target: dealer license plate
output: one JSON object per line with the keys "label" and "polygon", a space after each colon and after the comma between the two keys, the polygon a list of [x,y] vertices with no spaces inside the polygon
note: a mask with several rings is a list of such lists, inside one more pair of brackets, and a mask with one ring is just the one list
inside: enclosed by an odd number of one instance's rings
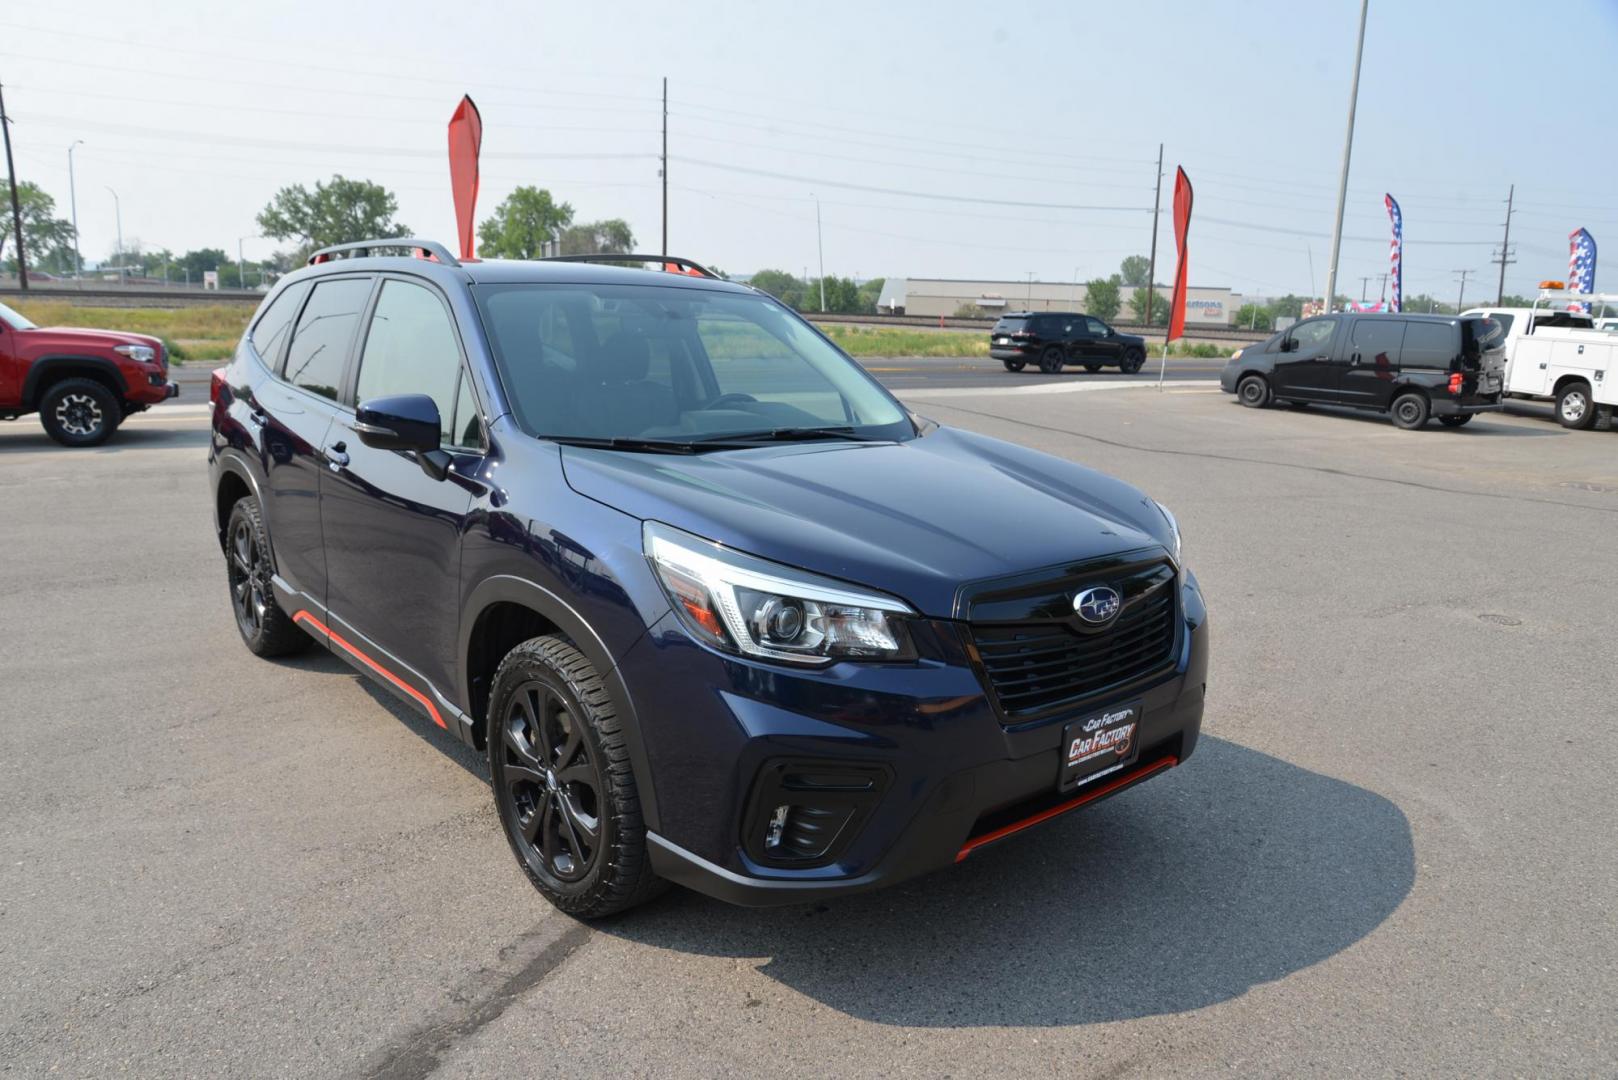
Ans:
{"label": "dealer license plate", "polygon": [[1135,761],[1139,752],[1139,725],[1142,705],[1138,701],[1095,712],[1070,723],[1064,729],[1058,790],[1065,792],[1122,769]]}

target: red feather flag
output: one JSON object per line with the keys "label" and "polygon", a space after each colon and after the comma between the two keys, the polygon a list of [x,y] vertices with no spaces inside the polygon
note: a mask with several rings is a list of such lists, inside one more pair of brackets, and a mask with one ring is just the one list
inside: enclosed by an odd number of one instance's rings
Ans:
{"label": "red feather flag", "polygon": [[449,161],[461,259],[475,258],[475,207],[479,186],[479,157],[481,145],[482,125],[479,111],[470,96],[463,96],[452,115],[448,128]]}
{"label": "red feather flag", "polygon": [[1171,342],[1183,336],[1184,331],[1188,269],[1188,254],[1187,241],[1193,201],[1192,186],[1184,169],[1178,166],[1173,199],[1173,213],[1178,259],[1166,342]]}

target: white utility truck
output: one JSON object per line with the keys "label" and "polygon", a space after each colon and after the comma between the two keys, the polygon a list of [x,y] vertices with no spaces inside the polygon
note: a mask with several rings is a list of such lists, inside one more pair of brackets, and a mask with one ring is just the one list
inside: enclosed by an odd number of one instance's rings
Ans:
{"label": "white utility truck", "polygon": [[1583,294],[1564,291],[1558,282],[1546,286],[1526,314],[1505,309],[1481,309],[1467,314],[1486,314],[1505,324],[1502,315],[1515,315],[1507,329],[1506,394],[1554,400],[1557,420],[1570,429],[1589,429],[1601,417],[1611,417],[1613,406],[1618,404],[1618,335],[1594,329],[1594,320],[1584,313],[1566,310],[1568,304],[1589,304],[1594,311],[1604,304],[1618,304],[1618,294]]}

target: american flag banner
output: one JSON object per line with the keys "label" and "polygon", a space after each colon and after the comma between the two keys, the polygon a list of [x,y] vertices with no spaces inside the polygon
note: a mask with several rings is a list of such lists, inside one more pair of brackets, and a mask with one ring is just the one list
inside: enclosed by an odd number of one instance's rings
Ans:
{"label": "american flag banner", "polygon": [[[1570,291],[1585,293],[1593,293],[1595,289],[1595,277],[1597,250],[1593,237],[1586,228],[1581,227],[1570,234],[1570,258],[1567,284]],[[1570,305],[1570,310],[1590,311],[1590,305],[1581,303]]]}
{"label": "american flag banner", "polygon": [[1392,237],[1390,247],[1390,281],[1392,287],[1388,310],[1399,313],[1402,309],[1402,215],[1398,202],[1389,194],[1385,194],[1385,204],[1392,226]]}

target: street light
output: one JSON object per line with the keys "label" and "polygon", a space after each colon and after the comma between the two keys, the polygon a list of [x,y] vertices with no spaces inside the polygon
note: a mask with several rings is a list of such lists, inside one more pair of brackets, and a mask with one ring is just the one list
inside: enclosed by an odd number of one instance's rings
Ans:
{"label": "street light", "polygon": [[245,290],[247,287],[247,283],[245,275],[245,264],[243,254],[243,241],[248,238],[258,238],[259,234],[249,234],[247,237],[238,237],[238,276],[239,278],[238,287]]}
{"label": "street light", "polygon": [[121,224],[121,204],[117,192],[108,185],[106,189],[112,194],[115,204],[115,212],[119,279],[120,285],[126,284],[124,251],[122,243]]}
{"label": "street light", "polygon": [[819,271],[820,311],[823,315],[826,311],[826,303],[824,279],[823,240],[821,225],[821,218],[820,203],[817,195],[812,194],[816,204],[817,242],[817,249],[819,261]]}
{"label": "street light", "polygon": [[74,237],[75,270],[77,278],[82,281],[82,259],[76,213],[76,196],[73,152],[76,146],[83,144],[83,140],[79,139],[70,144],[67,150],[69,169],[71,218]]}

